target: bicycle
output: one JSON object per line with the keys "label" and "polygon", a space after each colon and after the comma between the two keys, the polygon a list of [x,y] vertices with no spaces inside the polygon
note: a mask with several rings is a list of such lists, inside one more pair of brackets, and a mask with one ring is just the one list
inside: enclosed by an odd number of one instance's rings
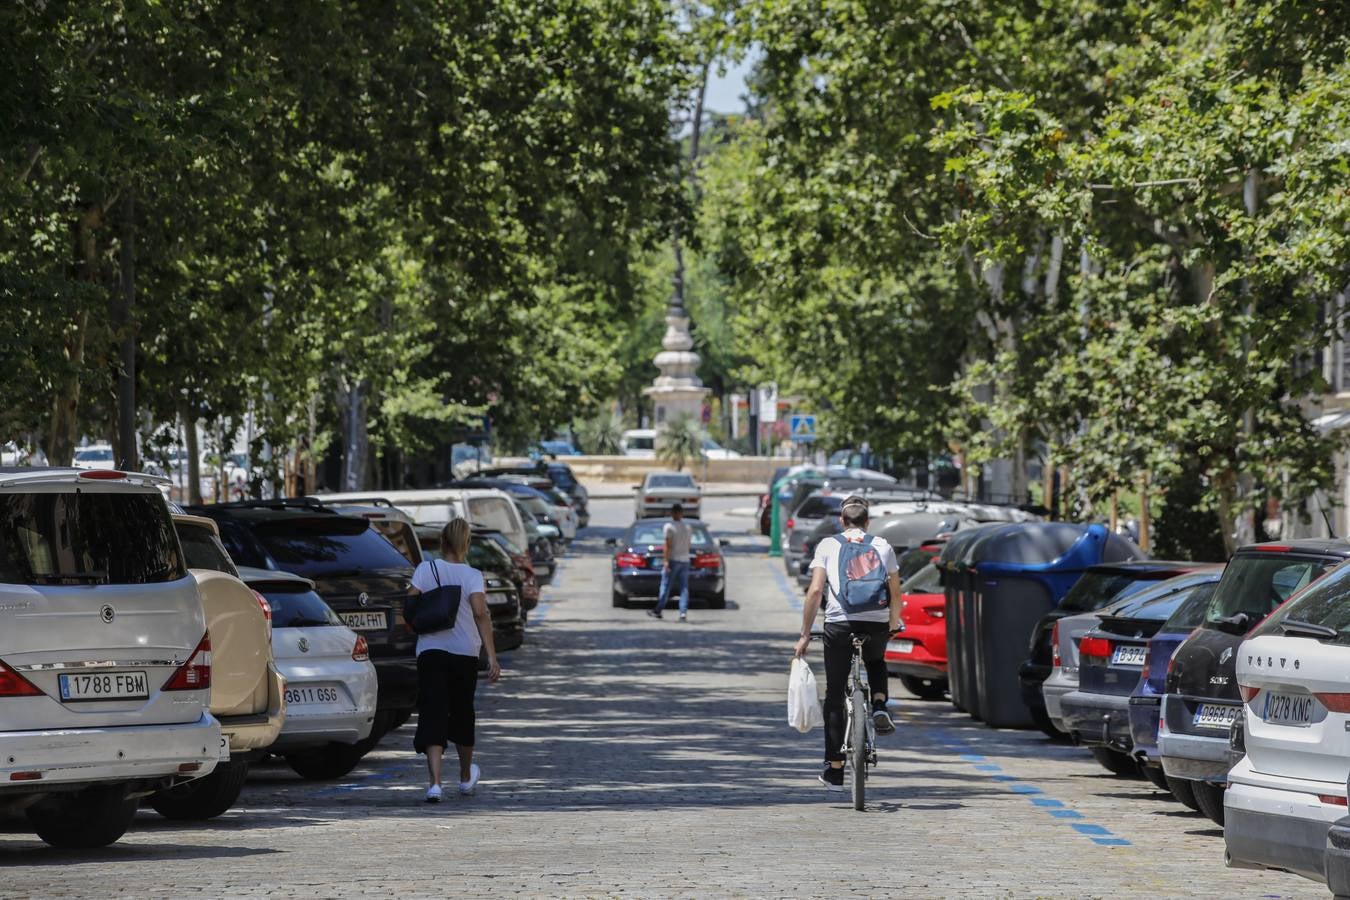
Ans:
{"label": "bicycle", "polygon": [[[865,811],[865,785],[868,768],[878,765],[875,744],[876,733],[872,715],[871,699],[872,693],[862,655],[863,646],[874,636],[852,632],[850,636],[853,652],[845,697],[845,708],[847,724],[842,752],[851,771],[851,792],[854,810]],[[887,641],[905,630],[902,622],[899,628],[886,634]],[[824,638],[824,631],[814,630],[810,633],[813,638]]]}

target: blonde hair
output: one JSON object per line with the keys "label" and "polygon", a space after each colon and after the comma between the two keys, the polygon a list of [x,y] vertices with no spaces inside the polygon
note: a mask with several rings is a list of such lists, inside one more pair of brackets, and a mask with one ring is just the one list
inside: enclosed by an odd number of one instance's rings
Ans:
{"label": "blonde hair", "polygon": [[441,551],[443,556],[453,556],[463,561],[468,557],[471,535],[471,525],[466,519],[456,518],[447,523],[443,528],[441,534]]}

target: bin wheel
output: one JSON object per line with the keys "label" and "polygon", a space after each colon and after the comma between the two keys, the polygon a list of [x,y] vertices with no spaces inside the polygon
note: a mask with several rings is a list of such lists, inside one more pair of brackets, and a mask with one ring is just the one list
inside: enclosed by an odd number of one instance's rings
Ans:
{"label": "bin wheel", "polygon": [[1090,747],[1093,758],[1102,766],[1114,775],[1125,777],[1139,777],[1139,765],[1127,754],[1105,747]]}
{"label": "bin wheel", "polygon": [[945,679],[928,679],[912,675],[900,675],[899,678],[905,689],[921,700],[940,700],[946,692],[947,684]]}
{"label": "bin wheel", "polygon": [[1201,812],[1221,827],[1224,823],[1224,788],[1220,785],[1199,781],[1191,782],[1196,801]]}
{"label": "bin wheel", "polygon": [[1200,807],[1196,799],[1192,783],[1183,779],[1166,777],[1166,783],[1174,798],[1191,811],[1200,812]]}

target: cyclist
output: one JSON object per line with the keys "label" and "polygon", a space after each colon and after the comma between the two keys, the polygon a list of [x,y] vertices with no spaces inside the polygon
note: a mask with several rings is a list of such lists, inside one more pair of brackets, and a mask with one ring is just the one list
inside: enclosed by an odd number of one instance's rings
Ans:
{"label": "cyclist", "polygon": [[[888,696],[888,673],[884,657],[888,635],[898,628],[901,596],[897,562],[892,546],[883,538],[866,534],[869,517],[867,501],[854,494],[845,499],[839,512],[843,533],[819,541],[810,567],[812,578],[806,597],[800,637],[794,651],[799,658],[805,654],[823,594],[828,590],[824,630],[824,659],[826,694],[823,709],[825,721],[825,766],[818,780],[830,790],[842,791],[844,780],[845,693],[853,654],[851,633],[869,635],[862,652],[872,693],[873,719],[877,734],[891,734],[895,727],[885,707]],[[849,613],[838,599],[845,586],[840,584],[839,557],[846,542],[860,544],[869,539],[876,556],[866,554],[858,559],[878,561],[885,569],[889,603],[884,607]]]}

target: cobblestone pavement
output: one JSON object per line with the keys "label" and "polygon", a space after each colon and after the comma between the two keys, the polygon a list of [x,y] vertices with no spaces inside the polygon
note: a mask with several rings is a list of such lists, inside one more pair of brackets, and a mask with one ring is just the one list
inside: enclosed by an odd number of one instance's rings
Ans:
{"label": "cobblestone pavement", "polygon": [[124,840],[98,854],[53,852],[17,827],[0,835],[0,894],[7,896],[133,896],[534,895],[1109,896],[1328,897],[1324,888],[1290,875],[1225,870],[1221,832],[1140,781],[1110,778],[1082,750],[1051,744],[1033,732],[988,730],[941,703],[899,698],[897,734],[881,739],[880,769],[868,785],[869,812],[854,813],[845,794],[827,795],[814,781],[822,748],[820,731],[800,736],[786,726],[784,697],[789,656],[801,601],[741,510],[745,500],[708,501],[709,524],[731,541],[727,611],[692,610],[688,626],[611,607],[605,537],[618,535],[632,504],[597,500],[593,527],[584,533],[532,621],[526,646],[510,655],[502,683],[480,691],[480,756],[485,780],[477,796],[422,805],[423,767],[411,750],[411,725],[388,737],[347,780],[329,784],[305,783],[277,763],[257,766],[237,808],[215,822],[185,826],[144,811]]}

